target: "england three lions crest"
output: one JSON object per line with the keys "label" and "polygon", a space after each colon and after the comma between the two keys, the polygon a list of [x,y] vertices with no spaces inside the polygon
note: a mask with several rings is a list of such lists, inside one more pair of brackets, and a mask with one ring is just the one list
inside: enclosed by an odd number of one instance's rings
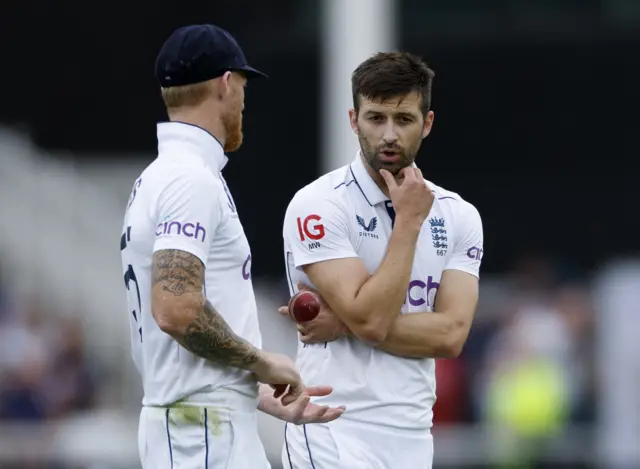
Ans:
{"label": "england three lions crest", "polygon": [[444,218],[431,217],[429,220],[432,240],[433,247],[435,248],[438,256],[442,256],[446,255],[448,247],[448,240],[446,227]]}

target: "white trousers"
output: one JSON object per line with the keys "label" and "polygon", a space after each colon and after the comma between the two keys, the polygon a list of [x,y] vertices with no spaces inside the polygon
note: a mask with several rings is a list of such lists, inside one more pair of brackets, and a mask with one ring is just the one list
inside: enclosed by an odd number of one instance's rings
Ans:
{"label": "white trousers", "polygon": [[271,469],[258,433],[256,411],[232,411],[228,409],[212,407],[143,407],[140,417],[138,440],[142,469]]}
{"label": "white trousers", "polygon": [[418,433],[400,432],[378,426],[366,425],[340,418],[328,424],[316,424],[296,426],[291,424],[285,425],[285,442],[282,453],[283,469],[432,469],[433,459],[433,439],[430,432]]}

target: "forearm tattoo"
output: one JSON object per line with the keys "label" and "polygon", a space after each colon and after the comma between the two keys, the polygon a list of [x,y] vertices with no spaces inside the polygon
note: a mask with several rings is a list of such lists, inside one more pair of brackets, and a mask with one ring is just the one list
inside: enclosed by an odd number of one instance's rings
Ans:
{"label": "forearm tattoo", "polygon": [[192,353],[222,364],[242,368],[246,368],[257,362],[258,358],[257,350],[245,340],[235,334],[209,302],[205,300],[204,308],[197,318],[190,323],[184,338],[185,343]]}
{"label": "forearm tattoo", "polygon": [[[258,350],[248,342],[237,335],[233,331],[208,300],[204,299],[198,306],[196,318],[187,325],[186,330],[181,342],[189,351],[201,357],[223,365],[232,366],[246,369],[258,361]],[[175,296],[181,296],[187,294],[201,294],[204,275],[204,267],[202,263],[196,256],[180,250],[162,250],[154,253],[153,260],[153,285],[159,284],[163,292],[170,293]]]}

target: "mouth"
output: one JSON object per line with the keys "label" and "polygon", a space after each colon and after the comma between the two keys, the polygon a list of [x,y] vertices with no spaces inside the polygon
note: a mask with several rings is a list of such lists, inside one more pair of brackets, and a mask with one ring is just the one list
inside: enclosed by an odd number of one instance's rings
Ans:
{"label": "mouth", "polygon": [[391,163],[397,162],[398,161],[400,157],[400,153],[396,151],[392,150],[384,150],[379,152],[380,157],[381,161]]}

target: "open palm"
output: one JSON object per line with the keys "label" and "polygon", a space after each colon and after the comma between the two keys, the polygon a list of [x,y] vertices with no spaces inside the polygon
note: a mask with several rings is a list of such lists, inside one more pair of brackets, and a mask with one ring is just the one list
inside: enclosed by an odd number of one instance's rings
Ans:
{"label": "open palm", "polygon": [[263,401],[262,410],[280,419],[297,425],[313,423],[326,423],[334,420],[340,417],[345,410],[345,406],[332,407],[315,404],[310,401],[311,397],[322,396],[329,395],[332,391],[331,386],[316,386],[305,388],[302,394],[294,401],[285,406],[280,400],[271,396],[266,401]]}

